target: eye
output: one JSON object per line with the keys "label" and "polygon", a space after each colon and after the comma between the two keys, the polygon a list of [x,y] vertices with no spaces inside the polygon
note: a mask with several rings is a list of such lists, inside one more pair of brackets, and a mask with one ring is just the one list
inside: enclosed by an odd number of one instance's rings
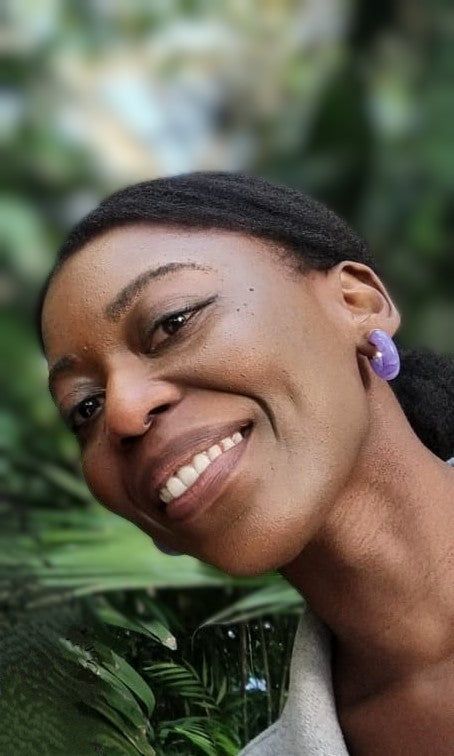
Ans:
{"label": "eye", "polygon": [[149,351],[155,351],[169,339],[177,334],[188,322],[201,307],[191,309],[174,313],[164,318],[154,327],[149,340]]}
{"label": "eye", "polygon": [[69,424],[72,430],[75,432],[93,418],[101,406],[101,397],[94,396],[92,397],[88,397],[79,403],[70,413],[68,419]]}
{"label": "eye", "polygon": [[187,314],[178,314],[170,317],[165,320],[160,326],[167,335],[172,335],[175,333],[186,323],[190,316]]}

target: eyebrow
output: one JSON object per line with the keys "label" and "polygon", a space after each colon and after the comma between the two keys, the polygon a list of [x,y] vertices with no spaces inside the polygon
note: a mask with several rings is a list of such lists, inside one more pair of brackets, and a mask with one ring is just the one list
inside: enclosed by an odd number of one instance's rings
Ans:
{"label": "eyebrow", "polygon": [[[132,280],[122,288],[110,303],[108,303],[104,310],[105,317],[109,320],[117,322],[151,280],[157,280],[185,269],[191,269],[200,270],[206,272],[211,270],[211,268],[194,263],[185,263],[173,262],[145,271]],[[57,377],[62,374],[73,370],[78,361],[76,355],[66,354],[57,360],[49,370],[48,384],[50,393],[52,394],[52,387]]]}
{"label": "eyebrow", "polygon": [[53,395],[52,387],[58,375],[71,371],[77,363],[77,358],[73,355],[67,354],[58,359],[53,366],[49,369],[48,384],[50,393]]}
{"label": "eyebrow", "polygon": [[152,280],[157,280],[184,269],[193,269],[205,271],[211,270],[210,268],[194,263],[170,263],[146,271],[142,273],[123,287],[111,302],[106,307],[104,311],[105,317],[109,320],[116,322],[132,304],[137,297],[148,284]]}

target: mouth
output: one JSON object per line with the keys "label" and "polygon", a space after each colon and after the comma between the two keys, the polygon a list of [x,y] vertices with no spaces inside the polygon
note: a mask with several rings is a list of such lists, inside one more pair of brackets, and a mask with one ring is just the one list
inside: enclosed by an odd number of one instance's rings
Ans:
{"label": "mouth", "polygon": [[245,449],[252,431],[253,423],[249,422],[240,426],[232,434],[211,442],[205,449],[197,452],[182,466],[166,479],[158,489],[159,501],[158,505],[159,511],[172,520],[180,520],[187,519],[196,511],[207,508],[222,492],[233,469],[237,464]]}

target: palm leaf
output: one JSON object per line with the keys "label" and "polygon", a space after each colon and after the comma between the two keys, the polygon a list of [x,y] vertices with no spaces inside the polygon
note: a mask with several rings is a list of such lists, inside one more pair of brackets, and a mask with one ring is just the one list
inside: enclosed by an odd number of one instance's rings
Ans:
{"label": "palm leaf", "polygon": [[223,725],[223,723],[215,719],[207,719],[199,717],[187,717],[182,719],[171,721],[161,723],[159,731],[160,738],[165,742],[170,737],[170,742],[174,736],[182,736],[208,756],[218,756],[222,755],[231,756],[235,756],[238,752],[240,745],[239,740],[233,737],[231,731]]}
{"label": "palm leaf", "polygon": [[[0,620],[2,643],[0,662],[2,693],[0,697],[0,717],[2,724],[0,735],[0,753],[27,756],[32,753],[63,753],[73,756],[94,752],[98,743],[110,743],[112,756],[151,756],[154,752],[151,745],[153,733],[148,723],[148,716],[154,707],[154,695],[145,680],[138,681],[138,675],[124,660],[109,649],[97,646],[90,654],[76,648],[70,641],[76,626],[84,629],[84,644],[97,633],[94,627],[87,627],[78,607],[60,607],[55,609],[17,614]],[[67,644],[68,654],[64,654],[63,642]],[[81,658],[93,665],[79,663]]]}
{"label": "palm leaf", "polygon": [[[78,688],[84,705],[96,711],[112,723],[142,756],[152,756],[155,752],[147,739],[151,734],[148,716],[154,708],[154,695],[144,680],[139,687],[140,699],[139,701],[132,691],[137,689],[137,673],[133,675],[133,671],[124,660],[119,664],[112,651],[101,643],[95,642],[89,646],[79,638],[61,638],[60,642],[65,656],[83,669],[86,674],[79,680]],[[146,712],[139,705],[145,701]],[[127,683],[122,679],[126,672]],[[131,686],[132,677],[134,682],[133,690]],[[108,660],[108,666],[104,663]],[[111,672],[114,667],[115,673]]]}
{"label": "palm leaf", "polygon": [[300,593],[278,576],[274,582],[248,594],[238,599],[232,604],[211,616],[198,626],[197,631],[208,626],[218,624],[225,625],[241,623],[266,614],[276,614],[300,609],[304,602]]}
{"label": "palm leaf", "polygon": [[145,664],[143,669],[149,678],[159,685],[161,689],[165,691],[166,695],[184,698],[192,701],[193,703],[203,705],[204,708],[217,710],[218,707],[211,693],[203,683],[193,666],[187,661],[182,665],[172,662],[156,662]]}
{"label": "palm leaf", "polygon": [[92,503],[86,510],[75,512],[37,509],[27,514],[27,532],[11,537],[11,533],[0,534],[0,585],[9,586],[9,593],[20,592],[22,597],[21,603],[29,603],[33,607],[43,606],[48,603],[87,595],[127,589],[219,587],[232,586],[244,587],[262,585],[276,579],[273,575],[256,578],[233,578],[189,556],[173,557],[164,554],[154,548],[149,537],[130,523]]}

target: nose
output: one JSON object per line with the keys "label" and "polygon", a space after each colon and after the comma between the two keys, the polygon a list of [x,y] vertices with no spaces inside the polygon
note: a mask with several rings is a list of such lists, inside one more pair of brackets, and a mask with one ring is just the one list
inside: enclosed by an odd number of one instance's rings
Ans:
{"label": "nose", "polygon": [[122,445],[141,436],[149,430],[155,416],[166,411],[180,399],[180,391],[175,385],[163,380],[152,379],[142,371],[125,370],[111,375],[107,383],[104,410],[106,431],[111,440]]}

